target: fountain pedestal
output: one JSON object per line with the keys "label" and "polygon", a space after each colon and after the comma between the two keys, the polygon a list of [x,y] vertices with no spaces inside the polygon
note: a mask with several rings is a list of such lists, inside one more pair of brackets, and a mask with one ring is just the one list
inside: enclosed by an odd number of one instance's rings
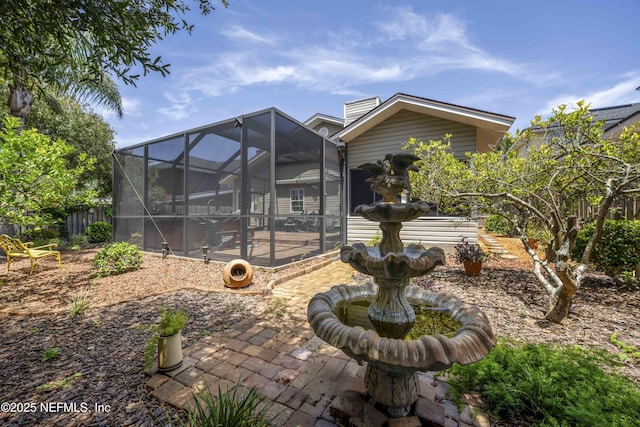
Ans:
{"label": "fountain pedestal", "polygon": [[365,386],[368,393],[378,405],[384,408],[386,413],[393,418],[404,417],[410,415],[412,411],[412,405],[418,400],[419,386],[419,381],[417,371],[412,371],[405,373],[393,372],[368,363],[365,375]]}
{"label": "fountain pedestal", "polygon": [[[495,344],[489,321],[477,307],[465,304],[447,294],[436,294],[410,285],[410,278],[425,275],[439,265],[445,265],[444,250],[435,247],[430,249],[414,244],[405,247],[400,237],[402,222],[410,221],[430,211],[430,206],[424,203],[395,203],[400,193],[409,187],[407,170],[415,170],[412,163],[417,159],[406,153],[386,156],[384,161],[361,166],[372,172],[373,176],[367,180],[375,192],[383,195],[383,202],[358,206],[355,213],[369,220],[379,222],[382,235],[381,243],[370,248],[360,243],[341,247],[341,259],[360,272],[374,277],[374,283],[353,286],[339,285],[326,292],[315,295],[308,305],[308,320],[317,336],[360,362],[367,362],[365,384],[367,392],[379,407],[391,417],[403,417],[411,414],[419,392],[418,371],[446,369],[454,363],[467,364],[482,359]],[[462,326],[452,338],[442,335],[424,335],[414,340],[404,339],[414,325],[416,317],[412,304],[437,308],[446,312]],[[335,314],[349,304],[368,302],[367,316],[374,330],[366,330],[362,327],[345,325]]]}

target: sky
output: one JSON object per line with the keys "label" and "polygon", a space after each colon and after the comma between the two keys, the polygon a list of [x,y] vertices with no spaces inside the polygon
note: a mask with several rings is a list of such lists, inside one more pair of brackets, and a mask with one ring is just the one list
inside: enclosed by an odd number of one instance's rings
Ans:
{"label": "sky", "polygon": [[574,104],[583,98],[595,108],[640,102],[640,32],[638,22],[640,3],[636,0],[544,0],[532,1],[471,0],[387,1],[368,0],[314,1],[300,0],[229,0],[229,8],[220,7],[205,17],[194,10],[185,17],[196,26],[192,32],[169,36],[150,50],[171,65],[168,77],[152,74],[140,78],[136,87],[119,84],[125,110],[122,119],[105,112],[101,113],[116,132],[116,146],[120,148],[272,107],[302,122],[319,112],[341,118],[345,102],[379,95],[382,102],[398,92],[515,117],[511,132],[528,127],[535,115],[547,116],[557,104]]}

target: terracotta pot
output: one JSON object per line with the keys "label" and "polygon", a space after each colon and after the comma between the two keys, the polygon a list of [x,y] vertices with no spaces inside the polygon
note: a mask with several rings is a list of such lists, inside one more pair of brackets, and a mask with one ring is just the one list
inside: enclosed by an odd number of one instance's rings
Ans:
{"label": "terracotta pot", "polygon": [[242,259],[235,259],[226,264],[223,270],[223,279],[227,287],[234,288],[238,288],[246,286],[251,283],[253,276],[253,269],[249,263]]}
{"label": "terracotta pot", "polygon": [[533,249],[535,250],[538,249],[538,239],[533,238],[529,238],[528,241],[529,246]]}
{"label": "terracotta pot", "polygon": [[482,262],[480,261],[474,262],[468,261],[464,261],[463,264],[465,271],[465,273],[469,276],[479,276],[482,268]]}
{"label": "terracotta pot", "polygon": [[162,336],[158,337],[158,371],[170,371],[180,366],[183,361],[183,356],[181,338],[181,333],[180,331],[175,334],[167,337]]}

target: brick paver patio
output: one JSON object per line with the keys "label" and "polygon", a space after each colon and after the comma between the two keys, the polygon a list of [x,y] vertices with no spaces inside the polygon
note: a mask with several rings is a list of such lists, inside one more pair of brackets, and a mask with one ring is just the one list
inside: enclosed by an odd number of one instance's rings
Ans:
{"label": "brick paver patio", "polygon": [[[348,265],[335,260],[327,266],[277,286],[269,299],[272,309],[266,314],[259,314],[229,327],[224,332],[205,337],[184,350],[185,358],[182,366],[174,371],[154,374],[147,381],[153,396],[181,408],[188,408],[193,402],[192,393],[201,389],[206,381],[211,391],[224,390],[239,381],[246,388],[254,387],[273,404],[271,410],[279,414],[276,420],[279,426],[307,426],[328,427],[337,425],[330,409],[331,403],[348,390],[364,394],[364,379],[365,366],[359,366],[355,361],[316,337],[306,320],[306,306],[314,294],[327,290],[335,284],[351,283],[354,270]],[[417,414],[445,426],[489,426],[488,418],[466,407],[459,411],[454,404],[444,399],[448,385],[442,380],[434,379],[432,373],[422,373],[420,377],[420,397],[416,408]],[[365,407],[360,418],[352,424],[370,427],[387,425],[388,419],[373,407]],[[404,423],[403,426],[416,425]]]}

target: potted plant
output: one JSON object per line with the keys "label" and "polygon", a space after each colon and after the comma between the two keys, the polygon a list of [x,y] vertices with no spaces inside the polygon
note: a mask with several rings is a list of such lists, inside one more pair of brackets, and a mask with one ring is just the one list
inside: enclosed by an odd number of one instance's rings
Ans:
{"label": "potted plant", "polygon": [[488,260],[489,255],[483,251],[479,245],[470,243],[463,237],[460,242],[455,245],[454,249],[455,251],[453,256],[457,262],[463,264],[466,274],[470,276],[479,276],[482,267],[482,263]]}
{"label": "potted plant", "polygon": [[157,353],[157,358],[158,370],[163,371],[173,370],[181,365],[183,360],[181,331],[186,325],[188,318],[184,310],[175,310],[168,308],[166,309],[161,309],[161,318],[158,324],[147,327],[151,334],[145,346],[145,369],[149,369],[153,366],[154,357]]}

